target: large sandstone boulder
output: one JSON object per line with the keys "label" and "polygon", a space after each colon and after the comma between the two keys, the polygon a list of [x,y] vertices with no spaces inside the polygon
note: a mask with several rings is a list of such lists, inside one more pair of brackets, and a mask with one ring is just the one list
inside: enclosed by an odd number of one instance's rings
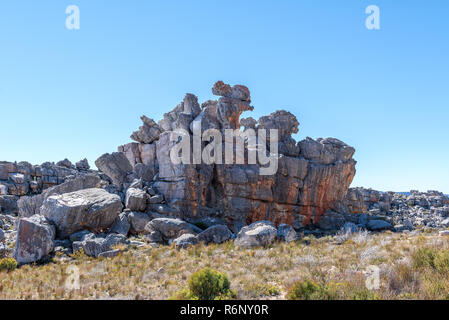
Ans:
{"label": "large sandstone boulder", "polygon": [[270,221],[260,221],[252,224],[248,226],[242,228],[238,234],[235,240],[235,245],[239,247],[249,248],[254,247],[263,246],[267,246],[271,244],[275,241],[277,234],[277,230]]}
{"label": "large sandstone boulder", "polygon": [[88,230],[92,232],[97,233],[109,228],[113,223],[120,213],[122,209],[122,204],[119,196],[109,193],[103,189],[93,188],[59,195],[54,195],[47,198],[44,202],[39,212],[56,225],[58,237],[65,238],[74,233],[81,230]]}
{"label": "large sandstone boulder", "polygon": [[111,179],[114,184],[119,186],[129,181],[128,176],[134,170],[129,161],[123,153],[117,152],[110,154],[105,154],[98,158],[95,162],[96,167],[103,172]]}
{"label": "large sandstone boulder", "polygon": [[16,243],[13,255],[17,262],[21,264],[31,263],[40,260],[51,253],[53,251],[54,247],[53,241],[55,237],[55,229],[42,215],[35,215],[29,218],[23,218],[18,221]]}

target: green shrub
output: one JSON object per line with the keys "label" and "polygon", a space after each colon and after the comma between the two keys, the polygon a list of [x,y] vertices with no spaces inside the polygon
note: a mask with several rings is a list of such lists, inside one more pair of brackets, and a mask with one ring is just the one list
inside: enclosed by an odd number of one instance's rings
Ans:
{"label": "green shrub", "polygon": [[193,274],[189,280],[189,289],[193,295],[198,297],[201,300],[213,300],[218,296],[227,294],[230,289],[230,282],[225,274],[206,268]]}
{"label": "green shrub", "polygon": [[230,282],[226,274],[206,268],[192,274],[188,282],[188,289],[184,289],[174,294],[170,299],[173,300],[227,300],[235,298],[236,294],[230,289]]}
{"label": "green shrub", "polygon": [[304,281],[299,281],[294,284],[290,289],[287,294],[287,299],[292,300],[321,300],[326,299],[326,290],[324,286],[316,283],[310,280],[306,280]]}
{"label": "green shrub", "polygon": [[4,259],[0,259],[0,271],[6,270],[8,272],[12,271],[17,268],[17,264],[18,265],[16,260],[12,258],[2,258]]}

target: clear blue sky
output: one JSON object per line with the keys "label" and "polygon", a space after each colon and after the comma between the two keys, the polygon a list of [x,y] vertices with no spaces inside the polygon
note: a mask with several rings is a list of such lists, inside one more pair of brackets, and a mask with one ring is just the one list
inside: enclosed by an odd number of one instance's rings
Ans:
{"label": "clear blue sky", "polygon": [[[298,138],[337,137],[356,148],[357,172],[353,185],[371,187],[381,190],[437,189],[449,193],[449,1],[334,0],[224,1],[207,0],[151,1],[56,0],[36,1],[10,0],[0,2],[0,160],[33,162],[57,161],[67,157],[74,162],[86,156],[91,164],[103,153],[115,151],[118,145],[130,142],[129,136],[140,124],[140,116],[144,114],[157,120],[180,101],[186,92],[196,93],[201,101],[213,98],[210,89],[216,80],[247,85],[252,93],[255,118],[279,109],[292,111],[301,123]],[[365,28],[365,8],[372,3],[380,7],[381,30],[371,31]],[[81,30],[70,31],[65,28],[66,7],[72,4],[80,6]]]}

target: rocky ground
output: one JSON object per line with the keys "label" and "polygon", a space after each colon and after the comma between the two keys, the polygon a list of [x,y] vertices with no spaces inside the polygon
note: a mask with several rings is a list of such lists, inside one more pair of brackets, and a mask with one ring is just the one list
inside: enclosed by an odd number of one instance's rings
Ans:
{"label": "rocky ground", "polygon": [[[433,239],[443,240],[449,226],[449,197],[433,190],[423,193],[411,191],[409,195],[349,187],[355,174],[354,148],[334,138],[296,141],[290,136],[298,131],[299,122],[293,114],[282,110],[256,120],[251,118],[239,119],[242,112],[252,110],[250,94],[246,87],[238,85],[232,87],[218,81],[211,91],[220,97],[217,101],[207,101],[200,106],[195,95],[187,94],[182,102],[157,123],[143,115],[143,125],[130,136],[135,142],[118,147],[118,152],[102,155],[95,163],[98,170],[91,170],[86,159],[73,165],[69,160],[39,165],[26,163],[0,162],[0,258],[13,257],[22,268],[8,275],[1,274],[3,297],[67,297],[60,290],[61,283],[44,285],[43,292],[18,293],[23,272],[42,272],[38,279],[44,280],[47,272],[56,272],[58,281],[64,278],[62,268],[72,263],[89,269],[88,264],[97,265],[106,258],[105,269],[113,268],[119,280],[128,273],[131,281],[140,281],[144,270],[153,270],[148,277],[159,279],[156,286],[175,289],[181,283],[172,284],[160,267],[173,277],[175,272],[154,259],[159,259],[179,268],[180,281],[192,270],[188,263],[211,264],[222,270],[239,258],[251,267],[263,269],[256,258],[268,263],[266,267],[285,264],[286,276],[291,274],[313,240],[318,238],[324,254],[336,245],[354,242],[361,237],[369,239],[394,239],[413,243],[423,234]],[[176,131],[194,132],[198,124],[204,130],[214,128],[220,132],[243,127],[247,130],[279,129],[278,170],[273,175],[261,175],[262,166],[248,163],[251,146],[249,140],[244,140],[243,164],[174,164],[170,159],[170,150],[178,144],[170,138]],[[87,281],[85,290],[75,294],[81,297],[134,297],[115,280],[109,278],[111,291],[102,288],[88,293],[87,287],[99,285],[92,279]],[[275,281],[277,296],[281,297],[287,282],[287,278]],[[156,298],[149,290],[153,283],[143,288],[141,297]],[[242,298],[253,297],[242,284]],[[264,145],[272,153],[276,153],[269,139]],[[158,297],[168,297],[173,291],[168,289]],[[116,269],[109,265],[110,260],[124,268]],[[123,266],[124,261],[141,270]],[[17,284],[14,290],[10,285],[10,280]],[[246,260],[245,253],[254,259]]]}

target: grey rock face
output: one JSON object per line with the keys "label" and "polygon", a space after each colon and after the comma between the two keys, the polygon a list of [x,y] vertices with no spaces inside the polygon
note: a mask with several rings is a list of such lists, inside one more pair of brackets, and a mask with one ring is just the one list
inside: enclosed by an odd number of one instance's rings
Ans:
{"label": "grey rock face", "polygon": [[267,246],[271,244],[275,241],[277,234],[277,229],[273,226],[271,222],[267,221],[260,221],[252,224],[248,226],[242,228],[238,234],[235,240],[235,244],[236,246],[248,248],[262,246]]}
{"label": "grey rock face", "polygon": [[282,241],[289,242],[291,242],[297,240],[298,238],[297,234],[293,227],[289,225],[285,224],[282,224],[278,226],[277,233],[277,238]]}
{"label": "grey rock face", "polygon": [[5,234],[3,230],[1,228],[0,231],[0,242],[3,242],[5,239]]}
{"label": "grey rock face", "polygon": [[53,241],[55,237],[55,229],[42,215],[34,215],[33,217],[20,219],[18,223],[17,232],[16,244],[13,255],[16,260],[19,264],[25,264],[34,262],[40,260],[52,252],[54,248]]}
{"label": "grey rock face", "polygon": [[181,249],[186,248],[190,246],[198,244],[199,241],[198,240],[197,236],[192,234],[184,234],[173,240],[176,248]]}
{"label": "grey rock face", "polygon": [[199,234],[202,230],[195,226],[179,219],[165,218],[156,218],[147,224],[146,229],[148,232],[155,231],[159,232],[162,236],[165,241],[177,238],[183,234]]}
{"label": "grey rock face", "polygon": [[111,179],[114,184],[119,186],[128,181],[128,176],[133,170],[133,168],[128,160],[124,154],[117,152],[110,154],[105,154],[103,155],[95,161],[97,168],[103,172]]}
{"label": "grey rock face", "polygon": [[146,192],[142,190],[135,188],[128,188],[127,192],[126,193],[126,208],[127,208],[134,211],[140,211],[142,212],[146,210],[148,196]]}
{"label": "grey rock face", "polygon": [[46,199],[43,204],[40,211],[45,217],[56,225],[58,237],[65,238],[78,231],[83,230],[88,230],[97,233],[109,228],[113,223],[122,210],[122,204],[119,196],[109,193],[102,189],[98,189],[92,188],[64,194],[51,196]]}
{"label": "grey rock face", "polygon": [[202,242],[209,243],[217,243],[217,244],[225,242],[229,240],[234,236],[227,226],[223,225],[216,225],[211,227],[210,227],[203,231],[198,235],[198,240]]}
{"label": "grey rock face", "polygon": [[389,223],[383,220],[370,220],[367,225],[367,228],[372,231],[379,231],[383,230],[392,229],[392,225]]}

